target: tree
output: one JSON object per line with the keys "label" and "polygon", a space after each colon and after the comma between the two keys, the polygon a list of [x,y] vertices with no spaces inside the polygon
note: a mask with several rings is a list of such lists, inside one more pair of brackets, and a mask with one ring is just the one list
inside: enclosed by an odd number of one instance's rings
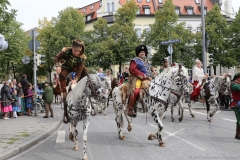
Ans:
{"label": "tree", "polygon": [[0,5],[0,31],[1,34],[6,33],[7,29],[8,29],[8,25],[12,22],[13,19],[14,21],[16,14],[16,10],[12,9],[8,12],[7,9],[8,11],[8,7],[10,4],[8,0],[1,0]]}
{"label": "tree", "polygon": [[231,59],[230,63],[233,65],[235,65],[240,66],[240,61],[239,63],[240,55],[240,30],[239,26],[240,22],[240,10],[238,10],[238,12],[235,18],[231,24],[229,29],[228,40],[230,42],[226,44],[230,45],[227,47],[229,48],[228,52],[228,56],[224,57],[226,58],[226,61],[230,59]]}
{"label": "tree", "polygon": [[227,38],[228,26],[227,22],[225,17],[221,14],[219,6],[216,4],[215,4],[211,11],[208,12],[206,18],[206,24],[205,22],[206,27],[206,31],[210,37],[210,39],[211,41],[209,46],[208,49],[210,53],[213,53],[214,57],[214,61],[213,65],[214,69],[214,74],[216,74],[216,66],[219,64],[226,67],[230,67],[234,65],[234,61],[230,56],[229,58],[229,53],[227,52],[228,48],[226,43],[228,43],[226,39]]}
{"label": "tree", "polygon": [[135,56],[134,53],[134,49],[137,45],[139,42],[139,40],[134,30],[134,26],[133,22],[136,17],[136,13],[138,9],[138,7],[135,2],[134,0],[131,0],[127,2],[127,3],[117,10],[117,12],[114,16],[116,20],[114,24],[110,26],[111,37],[110,40],[110,47],[113,52],[114,58],[114,64],[119,64],[119,71],[121,74],[121,64],[128,61]]}
{"label": "tree", "polygon": [[153,65],[159,65],[159,62],[162,62],[162,59],[169,56],[169,54],[167,50],[168,46],[166,45],[161,45],[161,42],[164,41],[172,39],[179,39],[182,41],[179,43],[173,44],[173,52],[172,57],[174,61],[179,62],[189,67],[192,63],[192,58],[195,57],[194,53],[192,50],[193,46],[193,42],[196,41],[196,36],[190,32],[186,28],[185,23],[179,23],[181,24],[177,24],[178,16],[175,11],[175,7],[171,0],[166,0],[164,4],[163,3],[163,8],[159,10],[155,13],[155,21],[151,26],[150,24],[151,31],[149,32],[144,32],[143,36],[146,44],[150,44],[156,51],[151,60]]}

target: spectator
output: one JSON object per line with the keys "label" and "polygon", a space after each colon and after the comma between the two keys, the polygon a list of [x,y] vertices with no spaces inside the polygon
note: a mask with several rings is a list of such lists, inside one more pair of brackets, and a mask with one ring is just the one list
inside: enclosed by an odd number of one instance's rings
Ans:
{"label": "spectator", "polygon": [[106,76],[110,78],[112,82],[113,77],[112,79],[112,76],[110,68],[108,71],[107,69],[107,73]]}
{"label": "spectator", "polygon": [[1,109],[4,114],[3,120],[4,119],[10,119],[7,116],[7,115],[10,111],[10,114],[12,114],[12,107],[11,103],[13,100],[11,95],[10,94],[10,89],[9,85],[8,87],[9,83],[7,80],[4,84],[4,85],[1,90]]}
{"label": "spectator", "polygon": [[25,86],[26,88],[27,86],[29,82],[28,83],[26,74],[23,74],[21,79],[20,82],[23,90],[25,90]]}
{"label": "spectator", "polygon": [[13,86],[13,87],[15,90],[17,86],[17,82],[16,79],[14,79],[12,80]]}
{"label": "spectator", "polygon": [[125,67],[125,71],[123,72],[123,76],[124,82],[122,83],[127,83],[128,81],[129,75],[129,71],[128,67]]}
{"label": "spectator", "polygon": [[50,117],[51,117],[55,116],[53,114],[52,104],[53,98],[53,90],[49,85],[50,83],[49,82],[45,82],[45,89],[43,95],[43,99],[45,103],[46,113],[46,115],[42,118],[49,118],[49,110],[51,114]]}
{"label": "spectator", "polygon": [[26,112],[26,109],[24,101],[24,95],[22,87],[20,82],[17,82],[17,88],[16,86],[18,100],[20,111],[18,114],[18,116],[22,116],[23,115],[21,114]]}
{"label": "spectator", "polygon": [[104,80],[105,76],[104,72],[103,74],[103,70],[104,69],[100,68],[98,70],[97,76],[98,74],[98,76],[101,80],[102,82]]}
{"label": "spectator", "polygon": [[26,103],[25,101],[26,105],[28,116],[33,116],[31,114],[31,110],[33,106],[33,98],[34,92],[32,90],[32,86],[33,88],[32,84],[28,84],[28,86],[26,92]]}
{"label": "spectator", "polygon": [[17,118],[17,112],[21,111],[20,110],[19,105],[18,107],[18,102],[17,91],[15,88],[12,95],[13,100],[12,105],[13,117],[10,118]]}

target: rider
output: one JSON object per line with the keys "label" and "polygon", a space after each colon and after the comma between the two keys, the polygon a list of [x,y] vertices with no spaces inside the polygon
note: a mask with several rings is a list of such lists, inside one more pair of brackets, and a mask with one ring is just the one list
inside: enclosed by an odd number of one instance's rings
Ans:
{"label": "rider", "polygon": [[240,72],[235,74],[230,88],[231,88],[233,102],[229,105],[234,108],[231,108],[234,110],[237,121],[236,124],[236,132],[235,137],[236,139],[240,139]]}
{"label": "rider", "polygon": [[[196,100],[200,94],[200,92],[202,88],[201,83],[202,85],[202,80],[205,79],[209,78],[208,77],[208,74],[204,74],[204,72],[201,66],[202,66],[202,65],[201,61],[197,59],[196,62],[196,64],[193,68],[193,74],[192,79],[193,91],[191,95],[191,100]],[[204,102],[203,100],[199,100],[199,102]]]}
{"label": "rider", "polygon": [[140,45],[135,49],[136,53],[136,56],[138,57],[133,58],[130,63],[130,69],[129,67],[130,74],[128,83],[129,85],[129,90],[131,90],[130,96],[128,102],[128,107],[127,105],[128,111],[128,116],[132,117],[136,117],[136,112],[133,108],[134,106],[139,93],[141,84],[143,80],[150,79],[151,81],[151,65],[147,62],[146,58],[148,53],[148,50],[146,46],[144,45]]}
{"label": "rider", "polygon": [[165,69],[168,67],[169,63],[167,58],[163,58],[163,65],[160,69],[159,71],[160,73]]}
{"label": "rider", "polygon": [[[72,46],[70,47],[64,47],[61,52],[56,55],[54,61],[56,68],[56,73],[59,74],[60,82],[61,87],[63,95],[63,100],[65,103],[67,95],[66,88],[66,79],[69,73],[73,71],[77,72],[75,78],[71,80],[71,83],[74,84],[79,80],[85,76],[87,75],[88,71],[86,67],[85,68],[84,63],[87,57],[84,54],[84,43],[83,41],[79,39],[76,39],[72,41]],[[65,118],[67,115],[67,105],[68,104],[64,103],[64,118],[63,122],[66,123]]]}

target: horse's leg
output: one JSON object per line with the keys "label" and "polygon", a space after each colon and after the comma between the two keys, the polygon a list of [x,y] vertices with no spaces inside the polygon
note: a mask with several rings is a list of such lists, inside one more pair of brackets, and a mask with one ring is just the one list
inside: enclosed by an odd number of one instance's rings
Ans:
{"label": "horse's leg", "polygon": [[89,112],[86,116],[86,119],[83,120],[83,156],[82,160],[88,160],[86,146],[87,148],[87,132],[90,121],[90,114]]}
{"label": "horse's leg", "polygon": [[126,109],[128,108],[124,109],[124,114],[127,120],[128,124],[128,125],[127,129],[130,133],[132,129],[132,124],[131,124],[128,114],[127,116],[128,109]]}
{"label": "horse's leg", "polygon": [[[156,134],[155,135],[151,134],[148,136],[148,140],[151,140],[158,139],[159,143],[159,144],[161,147],[165,147],[165,145],[166,147],[165,142],[162,141],[161,133],[163,129],[162,119],[164,115],[164,112],[158,114],[156,110],[154,109],[151,114],[153,118],[153,119],[158,125],[158,130]],[[159,116],[160,114],[160,118]]]}
{"label": "horse's leg", "polygon": [[179,114],[180,118],[179,116],[179,122],[181,122],[183,118],[184,109],[182,104],[182,100],[180,99],[178,102],[179,110],[180,116]]}
{"label": "horse's leg", "polygon": [[99,100],[98,103],[98,113],[102,113],[102,104]]}
{"label": "horse's leg", "polygon": [[[214,98],[215,103],[215,107],[216,107],[213,111],[213,112],[209,114],[210,118],[215,114],[217,114],[215,113],[219,110],[219,106],[217,102],[216,98]],[[208,102],[209,104],[209,101]],[[209,108],[210,110],[210,107]]]}
{"label": "horse's leg", "polygon": [[210,104],[208,100],[206,101],[207,115],[207,119],[210,123],[212,120],[211,121],[210,111]]}
{"label": "horse's leg", "polygon": [[120,105],[117,105],[116,113],[116,117],[115,120],[117,125],[118,131],[118,135],[120,140],[125,140],[126,138],[123,134],[121,130],[121,128],[123,125],[123,118],[122,113],[123,109],[123,105],[119,104]]}
{"label": "horse's leg", "polygon": [[171,105],[171,116],[172,122],[175,122],[175,120],[173,116],[174,109],[174,105]]}
{"label": "horse's leg", "polygon": [[107,106],[106,105],[108,104],[104,103],[103,104],[103,108],[104,116],[108,115],[106,114],[106,110]]}
{"label": "horse's leg", "polygon": [[[195,116],[192,112],[191,105],[192,107],[192,100],[190,99],[188,103],[188,106],[189,112],[193,119],[194,117],[195,119]],[[194,102],[193,101],[193,103],[194,103]]]}
{"label": "horse's leg", "polygon": [[75,141],[75,145],[73,149],[76,151],[79,149],[78,146],[78,139],[77,138],[78,132],[76,128],[77,124],[71,123],[70,122],[69,129],[69,133],[70,131],[69,135],[69,139],[73,141],[74,143]]}

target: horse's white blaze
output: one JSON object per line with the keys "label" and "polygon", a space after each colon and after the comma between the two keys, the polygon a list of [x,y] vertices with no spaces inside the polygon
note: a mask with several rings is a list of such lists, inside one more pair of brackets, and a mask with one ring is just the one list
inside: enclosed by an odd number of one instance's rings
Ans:
{"label": "horse's white blaze", "polygon": [[56,139],[56,143],[64,143],[65,141],[65,130],[60,130],[62,131],[58,131],[57,138]]}

